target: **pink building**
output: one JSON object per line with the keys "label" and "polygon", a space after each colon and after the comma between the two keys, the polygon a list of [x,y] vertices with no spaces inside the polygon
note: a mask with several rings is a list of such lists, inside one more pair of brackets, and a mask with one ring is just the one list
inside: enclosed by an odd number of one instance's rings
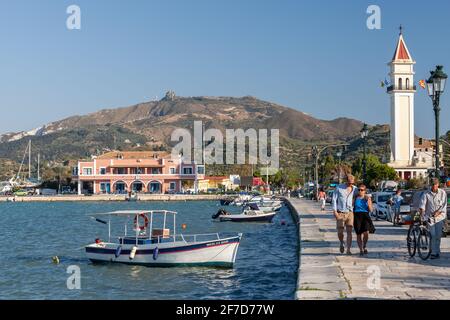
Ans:
{"label": "pink building", "polygon": [[115,151],[104,154],[89,161],[79,161],[78,166],[73,169],[73,176],[74,180],[78,181],[78,194],[126,193],[132,191],[146,193],[153,193],[157,194],[183,191],[183,188],[193,188],[198,180],[204,179],[204,165],[199,165],[182,163],[181,159],[172,159],[168,153],[163,152],[135,151],[119,152]]}

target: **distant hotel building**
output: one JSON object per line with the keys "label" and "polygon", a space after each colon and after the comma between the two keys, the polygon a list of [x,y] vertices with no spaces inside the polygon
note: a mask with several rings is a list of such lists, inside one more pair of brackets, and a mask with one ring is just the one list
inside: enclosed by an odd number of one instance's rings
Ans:
{"label": "distant hotel building", "polygon": [[144,152],[140,151],[126,152],[117,152],[115,151],[96,157],[89,161],[79,161],[78,166],[73,169],[73,179],[78,182],[78,194],[93,194],[126,193],[132,191],[138,192],[160,194],[170,192],[180,192],[187,188],[193,188],[198,185],[198,181],[204,179],[205,169],[204,165],[196,165],[193,163],[182,163],[181,157],[177,159],[172,159],[169,153],[162,152]]}

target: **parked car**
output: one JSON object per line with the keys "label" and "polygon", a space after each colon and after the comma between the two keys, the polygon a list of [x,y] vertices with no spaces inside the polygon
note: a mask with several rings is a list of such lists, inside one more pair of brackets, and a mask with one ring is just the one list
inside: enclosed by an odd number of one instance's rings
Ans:
{"label": "parked car", "polygon": [[334,194],[334,189],[329,189],[331,190],[327,190],[326,195],[326,203],[330,203],[332,202],[333,192]]}
{"label": "parked car", "polygon": [[37,194],[43,196],[52,196],[57,195],[57,190],[55,189],[45,188],[41,188],[43,189],[37,189]]}
{"label": "parked car", "polygon": [[14,192],[15,197],[16,196],[28,196],[29,194],[29,192],[27,190],[21,189]]}
{"label": "parked car", "polygon": [[72,190],[70,186],[63,186],[61,190],[61,194],[66,195],[70,194],[74,194],[77,193],[73,190]]}
{"label": "parked car", "polygon": [[391,198],[393,194],[392,192],[374,192],[373,194],[372,192],[373,212],[372,210],[371,215],[377,219],[383,219],[383,220],[387,219],[388,215],[391,213],[387,212],[391,210],[391,205],[387,203]]}

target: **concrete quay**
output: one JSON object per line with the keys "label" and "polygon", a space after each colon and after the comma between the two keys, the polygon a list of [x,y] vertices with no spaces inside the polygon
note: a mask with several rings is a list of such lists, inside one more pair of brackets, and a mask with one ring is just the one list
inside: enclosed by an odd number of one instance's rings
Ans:
{"label": "concrete quay", "polygon": [[[126,195],[93,195],[89,196],[69,195],[57,195],[53,196],[4,196],[0,196],[0,202],[12,201],[14,199],[15,202],[62,202],[66,201],[70,202],[83,201],[126,201]],[[138,201],[205,201],[212,200],[212,201],[226,198],[229,196],[223,195],[180,195],[158,194],[143,194],[138,196]]]}
{"label": "concrete quay", "polygon": [[442,253],[440,259],[423,261],[417,256],[411,259],[408,254],[406,244],[407,226],[394,226],[390,223],[385,221],[374,221],[376,233],[370,236],[368,246],[369,255],[360,257],[355,233],[353,239],[353,255],[349,256],[339,253],[339,242],[337,238],[335,220],[329,206],[325,211],[321,211],[317,202],[301,199],[286,199],[299,226],[300,251],[297,289],[295,298],[299,300],[370,299],[412,299],[443,300],[450,299],[450,238],[442,238]]}

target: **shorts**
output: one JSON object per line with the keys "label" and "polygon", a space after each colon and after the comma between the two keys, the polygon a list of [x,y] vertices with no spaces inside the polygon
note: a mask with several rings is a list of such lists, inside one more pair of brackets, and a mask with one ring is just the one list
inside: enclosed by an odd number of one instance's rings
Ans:
{"label": "shorts", "polygon": [[346,227],[353,227],[354,221],[354,216],[353,212],[344,213],[342,212],[338,212],[338,217],[336,221],[336,225],[338,230],[340,229],[344,229]]}

